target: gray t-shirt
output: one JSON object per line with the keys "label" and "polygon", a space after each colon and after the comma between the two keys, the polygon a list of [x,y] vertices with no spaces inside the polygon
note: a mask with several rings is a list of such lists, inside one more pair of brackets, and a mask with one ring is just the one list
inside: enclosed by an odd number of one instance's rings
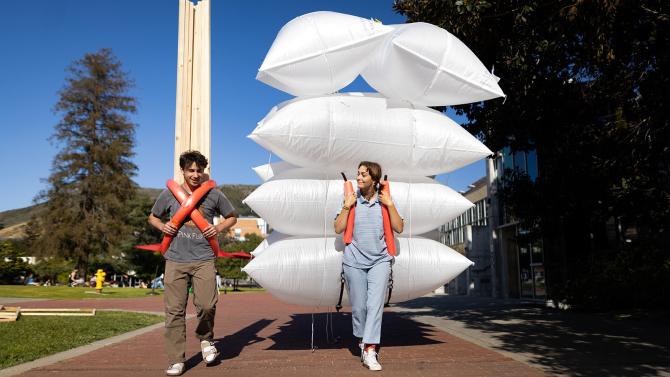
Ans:
{"label": "gray t-shirt", "polygon": [[[208,241],[188,216],[183,225],[179,228],[178,233],[174,238],[165,255],[166,259],[176,262],[192,262],[197,261],[210,260],[215,258],[213,251]],[[224,194],[220,191],[216,189],[212,189],[203,197],[197,207],[211,225],[215,216],[221,215],[225,216],[235,211],[234,208]],[[161,218],[167,214],[172,218],[181,207],[181,205],[169,190],[164,190],[159,196],[151,211],[154,216]]]}

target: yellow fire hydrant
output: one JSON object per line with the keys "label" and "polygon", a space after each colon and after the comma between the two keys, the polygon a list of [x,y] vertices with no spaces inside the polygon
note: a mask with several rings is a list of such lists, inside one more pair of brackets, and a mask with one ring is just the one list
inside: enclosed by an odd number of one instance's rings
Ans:
{"label": "yellow fire hydrant", "polygon": [[100,293],[102,292],[103,285],[105,278],[106,274],[102,269],[98,269],[95,275],[96,277],[96,287],[95,287],[97,292]]}

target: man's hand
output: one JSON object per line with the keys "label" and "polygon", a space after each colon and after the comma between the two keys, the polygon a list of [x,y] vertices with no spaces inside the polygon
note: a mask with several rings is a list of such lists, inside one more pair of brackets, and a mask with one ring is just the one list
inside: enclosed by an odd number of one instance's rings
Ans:
{"label": "man's hand", "polygon": [[178,228],[173,225],[172,222],[168,221],[169,222],[164,223],[161,229],[162,232],[171,236],[173,236],[177,234]]}
{"label": "man's hand", "polygon": [[218,235],[219,231],[214,225],[210,224],[204,229],[203,234],[207,239],[214,237]]}

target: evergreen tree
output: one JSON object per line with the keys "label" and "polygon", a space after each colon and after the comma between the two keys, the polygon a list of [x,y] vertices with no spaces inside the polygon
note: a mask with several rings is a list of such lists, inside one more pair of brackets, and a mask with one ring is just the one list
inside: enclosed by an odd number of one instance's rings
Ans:
{"label": "evergreen tree", "polygon": [[137,168],[132,162],[135,126],[128,118],[128,114],[136,112],[135,99],[127,94],[132,85],[121,65],[110,49],[103,49],[95,53],[90,53],[71,64],[65,86],[60,92],[60,98],[55,107],[56,112],[62,114],[62,119],[56,126],[52,140],[63,147],[55,157],[47,188],[37,199],[47,201],[47,211],[39,223],[40,228],[39,250],[46,255],[55,255],[74,260],[78,268],[87,271],[89,261],[118,253],[118,247],[129,231],[125,223],[127,202],[134,196],[137,187],[132,180]]}
{"label": "evergreen tree", "polygon": [[21,258],[23,255],[20,251],[15,248],[11,241],[0,241],[0,284],[11,284],[22,283],[20,276],[26,277],[32,271],[30,265]]}
{"label": "evergreen tree", "polygon": [[630,305],[635,306],[668,305],[670,288],[670,255],[667,250],[670,237],[670,172],[668,168],[670,131],[668,98],[670,54],[668,5],[661,1],[534,1],[396,0],[393,7],[411,22],[428,22],[444,28],[466,43],[487,67],[493,67],[508,98],[454,107],[469,118],[464,126],[472,133],[481,137],[491,149],[537,150],[539,175],[534,183],[521,175],[513,175],[505,184],[505,203],[519,221],[526,226],[541,225],[544,240],[547,281],[552,298],[598,307]]}
{"label": "evergreen tree", "polygon": [[142,245],[160,243],[164,235],[148,223],[147,218],[155,201],[149,197],[140,193],[138,189],[138,193],[135,196],[128,204],[128,210],[127,223],[131,230],[128,235],[121,248],[125,256],[124,260],[128,262],[128,267],[136,272],[137,277],[146,281],[154,280],[157,270],[159,275],[163,271],[165,262],[164,257],[159,253],[136,249],[135,246]]}

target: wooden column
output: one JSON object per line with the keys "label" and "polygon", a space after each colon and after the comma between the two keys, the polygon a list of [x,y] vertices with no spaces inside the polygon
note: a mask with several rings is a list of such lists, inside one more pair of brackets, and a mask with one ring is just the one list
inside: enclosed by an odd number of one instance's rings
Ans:
{"label": "wooden column", "polygon": [[182,179],[178,160],[180,154],[187,150],[198,150],[210,160],[206,173],[211,174],[211,84],[210,22],[210,0],[199,0],[196,4],[189,0],[179,0],[179,23],[176,101],[174,178],[180,183]]}

